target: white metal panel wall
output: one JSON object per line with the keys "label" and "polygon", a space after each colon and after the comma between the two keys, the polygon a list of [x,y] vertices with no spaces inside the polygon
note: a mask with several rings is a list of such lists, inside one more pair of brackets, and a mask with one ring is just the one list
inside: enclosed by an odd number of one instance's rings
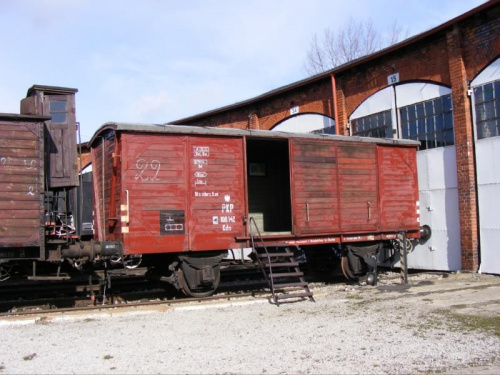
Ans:
{"label": "white metal panel wall", "polygon": [[[475,142],[478,204],[480,244],[480,271],[485,273],[500,274],[500,157],[500,137],[493,137],[477,140]],[[500,58],[498,58],[483,70],[471,83],[471,87],[474,88],[500,79]],[[476,121],[475,102],[474,95],[472,95],[474,129],[476,129]]]}
{"label": "white metal panel wall", "polygon": [[494,137],[476,141],[476,152],[479,208],[481,263],[480,268],[481,272],[487,273],[500,274],[500,137]]}
{"label": "white metal panel wall", "polygon": [[420,210],[420,219],[421,225],[430,225],[432,232],[432,236],[426,243],[416,245],[408,257],[408,267],[414,269],[441,270],[451,271],[461,269],[460,224],[459,220],[458,199],[456,159],[455,146],[444,147],[421,151],[417,153]]}

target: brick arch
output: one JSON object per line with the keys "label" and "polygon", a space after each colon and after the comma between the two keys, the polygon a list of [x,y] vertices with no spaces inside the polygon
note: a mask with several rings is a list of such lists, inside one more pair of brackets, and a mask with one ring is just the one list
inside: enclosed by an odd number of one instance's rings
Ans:
{"label": "brick arch", "polygon": [[80,172],[84,170],[86,168],[91,164],[91,158],[90,149],[85,145],[86,146],[82,147],[81,153],[78,157],[77,166],[82,169],[80,169]]}
{"label": "brick arch", "polygon": [[92,164],[90,160],[89,160],[84,163],[82,163],[81,169],[80,173],[81,172],[91,165]]}

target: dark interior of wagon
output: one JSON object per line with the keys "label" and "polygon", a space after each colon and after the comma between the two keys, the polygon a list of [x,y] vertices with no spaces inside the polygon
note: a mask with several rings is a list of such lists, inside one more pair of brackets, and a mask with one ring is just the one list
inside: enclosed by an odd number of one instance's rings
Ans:
{"label": "dark interior of wagon", "polygon": [[289,150],[287,140],[277,140],[247,139],[247,156],[249,216],[253,217],[261,233],[270,234],[291,233],[291,208]]}

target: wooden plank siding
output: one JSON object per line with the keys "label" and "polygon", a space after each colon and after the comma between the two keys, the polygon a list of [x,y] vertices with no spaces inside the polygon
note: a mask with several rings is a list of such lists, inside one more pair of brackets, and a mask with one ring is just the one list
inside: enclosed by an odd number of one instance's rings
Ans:
{"label": "wooden plank siding", "polygon": [[380,209],[381,212],[380,223],[382,231],[398,231],[412,229],[419,223],[419,217],[417,203],[418,199],[417,176],[415,172],[417,168],[415,154],[414,150],[407,148],[402,148],[388,147],[379,145],[377,148],[377,154],[379,169]]}
{"label": "wooden plank siding", "polygon": [[379,226],[379,220],[380,216],[378,198],[378,182],[377,177],[378,171],[376,153],[376,146],[369,144],[338,144],[337,150],[338,164],[338,185],[340,202],[341,232],[353,232],[376,231]]}
{"label": "wooden plank siding", "polygon": [[0,121],[0,247],[40,247],[43,252],[44,233],[43,188],[43,169],[44,165],[43,152],[44,126],[43,122],[32,122]]}
{"label": "wooden plank siding", "polygon": [[[308,243],[333,243],[343,241],[371,241],[378,237],[392,239],[397,231],[408,230],[414,238],[419,234],[419,226],[416,202],[418,191],[416,169],[416,144],[383,140],[344,139],[310,136],[251,134],[229,132],[219,136],[210,129],[155,127],[108,124],[92,142],[97,237],[101,240],[122,240],[125,254],[171,253],[224,250],[248,243],[248,219],[252,213],[250,208],[262,203],[276,215],[285,215],[293,223],[291,230],[276,230],[264,232],[269,241],[304,241]],[[250,179],[263,179],[275,175],[279,176],[267,190],[272,198],[275,192],[287,197],[288,210],[273,206],[271,199],[250,203],[250,190]],[[247,164],[266,164],[265,170],[260,174],[247,175]],[[109,232],[110,224],[109,218],[119,218],[113,232]],[[104,138],[104,158],[102,147]]]}
{"label": "wooden plank siding", "polygon": [[224,250],[234,245],[234,238],[245,235],[245,227],[243,221],[246,210],[245,185],[244,181],[245,172],[243,138],[188,137],[189,170],[188,183],[189,191],[189,222],[190,250]]}
{"label": "wooden plank siding", "polygon": [[[139,134],[121,133],[122,138],[121,157],[122,181],[121,192],[122,200],[121,204],[126,204],[126,191],[128,191],[129,201],[128,213],[130,220],[128,225],[129,233],[123,235],[125,253],[151,253],[166,252],[174,250],[181,251],[187,248],[188,242],[185,234],[185,228],[180,227],[187,204],[187,190],[186,185],[187,171],[186,148],[186,137],[177,137],[153,136],[145,134]],[[178,231],[172,226],[168,235],[161,235],[161,221],[175,220],[178,225]]]}
{"label": "wooden plank siding", "polygon": [[121,204],[125,204],[127,190],[129,195],[129,234],[123,234],[125,253],[143,253],[176,252],[190,250],[203,250],[226,249],[233,243],[236,236],[242,236],[245,230],[243,220],[245,210],[243,138],[183,137],[168,135],[164,136],[122,133],[122,168]]}
{"label": "wooden plank siding", "polygon": [[115,140],[111,133],[103,135],[92,150],[92,157],[94,189],[93,193],[94,197],[95,227],[96,227],[95,238],[101,241],[108,240],[112,240],[116,239],[116,234],[114,231],[110,236],[110,218],[117,218],[118,212],[110,213],[111,199],[111,184],[113,172],[113,155],[115,144]]}
{"label": "wooden plank siding", "polygon": [[332,142],[305,140],[298,140],[294,139],[291,143],[292,166],[294,226],[294,234],[313,234],[330,233],[339,231],[339,210],[337,176],[337,166],[336,145]]}

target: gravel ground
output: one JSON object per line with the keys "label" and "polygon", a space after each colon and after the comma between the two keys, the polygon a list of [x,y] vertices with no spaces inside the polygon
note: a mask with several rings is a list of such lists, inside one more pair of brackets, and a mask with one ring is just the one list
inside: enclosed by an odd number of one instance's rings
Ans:
{"label": "gravel ground", "polygon": [[[500,278],[481,275],[451,275],[447,277],[426,274],[412,277],[410,287],[399,287],[397,279],[381,282],[378,287],[335,284],[315,290],[316,302],[303,301],[275,306],[262,299],[250,299],[219,303],[210,302],[178,306],[81,314],[48,315],[35,318],[0,319],[0,374],[195,374],[230,373],[257,374],[408,373],[448,371],[486,373],[500,368],[500,332],[498,322],[500,307]],[[497,323],[497,327],[486,324],[473,329],[467,324],[479,316]]]}

